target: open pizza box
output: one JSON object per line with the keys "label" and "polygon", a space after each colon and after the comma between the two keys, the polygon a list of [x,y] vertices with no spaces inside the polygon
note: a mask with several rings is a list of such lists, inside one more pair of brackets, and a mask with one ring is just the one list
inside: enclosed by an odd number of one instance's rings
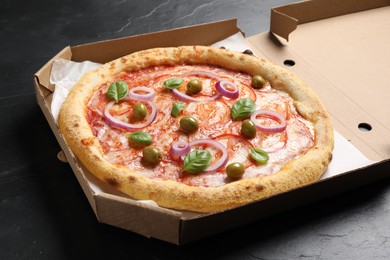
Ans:
{"label": "open pizza box", "polygon": [[251,49],[257,56],[266,58],[281,66],[287,66],[312,88],[321,99],[331,115],[336,137],[333,160],[327,172],[318,182],[253,203],[225,211],[208,214],[178,211],[159,207],[149,202],[134,200],[116,191],[94,178],[72,154],[59,131],[51,110],[54,86],[50,81],[50,77],[54,60],[58,58],[79,62],[88,60],[99,63],[104,63],[135,51],[156,47],[187,45],[225,45],[234,49],[236,38],[241,33],[236,20],[228,20],[142,35],[64,48],[35,74],[34,81],[37,100],[59,143],[66,158],[74,172],[99,221],[144,235],[177,244],[183,244],[226,230],[353,188],[390,176],[390,107],[387,102],[390,98],[389,78],[390,72],[390,49],[387,44],[390,40],[390,2],[386,0],[356,1],[319,0],[302,2],[271,9],[271,31],[238,40],[238,46],[245,46]]}

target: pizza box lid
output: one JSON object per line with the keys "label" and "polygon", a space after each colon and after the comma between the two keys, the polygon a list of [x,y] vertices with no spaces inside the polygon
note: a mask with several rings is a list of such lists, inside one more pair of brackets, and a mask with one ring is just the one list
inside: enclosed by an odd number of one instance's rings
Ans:
{"label": "pizza box lid", "polygon": [[[75,61],[88,60],[101,63],[106,62],[132,52],[153,47],[202,44],[206,46],[240,32],[235,19],[181,28],[172,30],[117,39],[64,48],[35,74],[34,81],[37,100],[82,188],[100,222],[130,230],[148,237],[153,237],[176,244],[182,244],[244,224],[294,207],[389,176],[390,141],[390,109],[386,102],[390,95],[386,78],[390,69],[390,52],[386,45],[390,38],[390,2],[385,0],[359,1],[314,0],[273,8],[271,12],[271,31],[252,36],[247,38],[248,43],[258,56],[264,57],[282,66],[289,65],[291,70],[304,80],[321,98],[331,115],[335,129],[363,153],[375,163],[263,200],[229,210],[212,214],[202,214],[178,211],[157,207],[127,198],[107,185],[102,187],[98,193],[93,187],[96,180],[77,160],[67,146],[50,111],[50,106],[54,87],[49,80],[53,60],[58,57]],[[174,36],[180,33],[180,41]]]}
{"label": "pizza box lid", "polygon": [[[295,73],[315,91],[322,101],[332,117],[334,128],[369,158],[378,161],[390,158],[390,144],[384,140],[390,140],[390,122],[388,101],[390,97],[389,82],[386,76],[390,74],[390,50],[388,46],[390,38],[390,0],[362,0],[358,1],[316,0],[274,8],[271,13],[271,33],[252,36],[248,40],[255,46],[259,46],[261,51],[269,59],[280,66],[295,64],[288,68]],[[331,8],[321,8],[326,6]]]}

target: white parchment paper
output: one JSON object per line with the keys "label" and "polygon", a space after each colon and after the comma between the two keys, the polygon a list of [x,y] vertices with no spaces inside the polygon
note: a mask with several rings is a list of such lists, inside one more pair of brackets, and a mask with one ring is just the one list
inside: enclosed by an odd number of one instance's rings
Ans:
{"label": "white parchment paper", "polygon": [[65,100],[70,90],[83,74],[102,65],[88,61],[80,62],[75,62],[59,58],[54,61],[50,77],[50,83],[55,84],[55,89],[53,93],[53,99],[51,105],[51,110],[54,117],[57,123],[58,114],[61,106]]}

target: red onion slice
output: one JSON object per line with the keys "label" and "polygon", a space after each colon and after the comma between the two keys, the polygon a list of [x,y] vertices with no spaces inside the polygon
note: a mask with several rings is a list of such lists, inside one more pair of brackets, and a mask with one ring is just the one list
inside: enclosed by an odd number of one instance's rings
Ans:
{"label": "red onion slice", "polygon": [[189,146],[204,144],[211,146],[212,146],[218,149],[222,152],[222,156],[215,162],[203,171],[203,173],[206,173],[215,172],[226,166],[226,165],[228,161],[228,153],[226,147],[217,141],[208,139],[200,139],[189,142]]}
{"label": "red onion slice", "polygon": [[[252,113],[250,120],[253,121],[259,130],[262,131],[270,133],[280,132],[285,130],[287,123],[285,118],[280,114],[275,111],[271,110],[264,110],[260,109]],[[257,116],[260,116],[258,115],[263,116],[270,117],[279,124],[272,126],[264,126],[258,121]]]}
{"label": "red onion slice", "polygon": [[[156,94],[154,90],[150,88],[142,86],[138,86],[131,89],[130,88],[128,96],[131,100],[132,99],[140,101],[152,101]],[[139,93],[140,92],[142,93]]]}
{"label": "red onion slice", "polygon": [[142,123],[137,123],[133,124],[124,122],[114,117],[110,114],[110,110],[111,108],[115,103],[115,101],[110,101],[107,105],[104,110],[104,116],[105,118],[110,124],[111,125],[115,127],[124,129],[129,130],[134,130],[141,129],[147,126],[153,122],[156,119],[157,115],[157,109],[156,105],[152,102],[148,101],[147,103],[152,109],[151,113],[147,116],[146,121]]}
{"label": "red onion slice", "polygon": [[[221,95],[231,99],[235,99],[239,97],[239,93],[238,86],[234,83],[229,81],[221,80],[222,81],[218,81],[215,85],[216,89]],[[232,91],[227,88],[230,87],[234,89]]]}
{"label": "red onion slice", "polygon": [[185,155],[189,153],[191,149],[188,143],[187,143],[183,141],[175,141],[177,142],[173,142],[172,145],[170,149],[170,153],[175,156],[180,156]]}

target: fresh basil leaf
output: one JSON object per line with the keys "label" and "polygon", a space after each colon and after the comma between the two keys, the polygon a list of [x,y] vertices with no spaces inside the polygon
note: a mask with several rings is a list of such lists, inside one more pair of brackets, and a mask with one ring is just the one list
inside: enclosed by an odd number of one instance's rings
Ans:
{"label": "fresh basil leaf", "polygon": [[234,103],[231,109],[231,114],[234,121],[249,117],[255,110],[256,109],[256,105],[254,101],[252,99],[248,98],[244,98]]}
{"label": "fresh basil leaf", "polygon": [[186,155],[184,159],[184,166],[182,170],[184,172],[195,174],[200,173],[206,169],[210,164],[212,159],[212,156],[210,152],[206,150],[193,150]]}
{"label": "fresh basil leaf", "polygon": [[183,102],[177,101],[179,102],[174,102],[172,107],[171,114],[175,117],[177,117],[179,114],[184,108],[186,104]]}
{"label": "fresh basil leaf", "polygon": [[152,142],[152,138],[149,133],[142,131],[138,131],[140,132],[136,132],[126,135],[132,142],[139,145],[146,146],[150,145]]}
{"label": "fresh basil leaf", "polygon": [[122,81],[117,81],[113,83],[112,83],[108,89],[106,95],[108,99],[114,100],[117,102],[122,99],[126,97],[128,93],[128,87],[126,82]]}
{"label": "fresh basil leaf", "polygon": [[174,89],[178,88],[182,85],[183,81],[183,79],[179,78],[169,78],[171,79],[167,79],[163,84],[165,88]]}
{"label": "fresh basil leaf", "polygon": [[250,150],[250,154],[251,158],[255,160],[256,162],[261,163],[265,163],[269,160],[269,156],[268,155],[264,150],[257,148],[251,148]]}

